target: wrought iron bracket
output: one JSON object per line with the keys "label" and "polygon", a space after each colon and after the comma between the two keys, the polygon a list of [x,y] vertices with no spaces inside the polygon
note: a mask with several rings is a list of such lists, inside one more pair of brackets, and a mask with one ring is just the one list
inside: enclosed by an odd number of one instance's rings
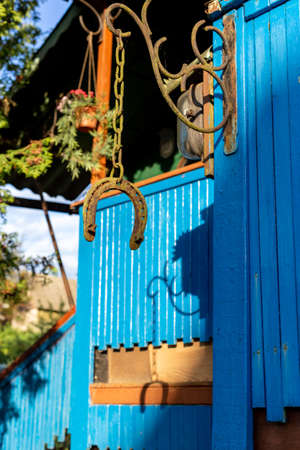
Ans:
{"label": "wrought iron bracket", "polygon": [[[231,61],[231,54],[228,41],[228,36],[217,28],[207,24],[204,19],[196,23],[192,30],[191,37],[191,44],[196,60],[192,63],[188,65],[184,64],[179,72],[174,74],[168,71],[161,62],[160,55],[160,48],[167,38],[163,37],[153,43],[147,17],[148,8],[152,0],[145,0],[144,4],[141,11],[141,18],[131,9],[127,6],[121,3],[114,3],[107,8],[105,15],[105,19],[108,27],[113,34],[125,38],[130,36],[132,32],[119,30],[113,24],[116,17],[115,12],[119,15],[123,10],[134,20],[144,36],[151,60],[153,70],[157,83],[162,95],[171,109],[182,122],[190,128],[204,134],[214,133],[226,126],[232,113],[232,102],[230,98],[231,92],[228,86],[216,72],[219,71],[225,73]],[[186,80],[196,71],[200,71],[208,73],[221,88],[223,95],[223,118],[221,122],[215,126],[205,127],[199,127],[193,122],[193,118],[187,117],[180,111],[173,101],[169,94],[170,92],[169,88],[170,82],[179,82],[183,93],[186,89]],[[197,36],[200,29],[207,31],[211,31],[219,35],[223,44],[223,61],[221,65],[217,66],[208,63],[204,55],[200,52],[197,42]],[[229,154],[230,150],[224,153]]]}

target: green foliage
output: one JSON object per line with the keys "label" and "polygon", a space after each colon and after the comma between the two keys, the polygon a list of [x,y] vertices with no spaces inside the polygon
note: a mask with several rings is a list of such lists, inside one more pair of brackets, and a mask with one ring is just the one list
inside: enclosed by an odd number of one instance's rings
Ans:
{"label": "green foliage", "polygon": [[28,293],[30,278],[38,273],[45,275],[56,272],[53,263],[54,255],[46,257],[25,258],[21,250],[20,243],[18,239],[17,233],[8,233],[0,232],[0,326],[11,322],[16,312],[16,306],[25,304],[29,301]]}
{"label": "green foliage", "polygon": [[41,335],[41,333],[37,331],[32,330],[22,331],[14,328],[8,323],[0,328],[0,364],[8,364],[15,360],[19,356],[24,352],[32,345],[34,344]]}
{"label": "green foliage", "polygon": [[0,96],[3,97],[10,91],[27,82],[29,76],[33,69],[33,47],[36,43],[37,36],[41,33],[36,24],[38,19],[37,8],[39,0],[1,0],[0,7],[0,66],[1,70],[0,87]]}
{"label": "green foliage", "polygon": [[[79,110],[88,106],[97,107],[93,116],[99,122],[104,123],[108,129],[111,128],[112,120],[112,111],[104,112],[100,105],[97,105],[95,98],[89,95],[81,95],[71,94],[70,98],[67,96],[63,98],[58,108],[61,112],[61,116],[57,122],[57,132],[54,141],[59,148],[59,155],[66,164],[71,173],[73,179],[78,177],[80,169],[91,171],[93,167],[97,167],[98,163],[91,152],[83,152],[78,141],[78,132],[76,126]],[[104,138],[102,133],[95,130],[89,133],[96,139],[98,153],[110,157],[112,152],[112,139],[109,134]]]}
{"label": "green foliage", "polygon": [[[0,188],[0,220],[1,218],[4,223],[6,219],[6,213],[7,205],[13,201],[13,198],[9,190],[8,190],[4,188]],[[0,182],[1,180],[1,172],[0,174]]]}
{"label": "green foliage", "polygon": [[15,150],[9,150],[4,154],[0,154],[0,181],[5,182],[5,177],[10,174],[13,170],[28,177],[36,179],[41,175],[45,173],[52,163],[53,157],[52,151],[53,139],[48,137],[41,140],[35,141],[31,141],[30,144],[23,148]]}
{"label": "green foliage", "polygon": [[99,122],[105,123],[105,127],[108,132],[104,133],[103,130],[97,131],[99,130],[94,130],[90,132],[91,135],[94,139],[94,146],[93,151],[96,156],[104,156],[111,161],[112,158],[114,142],[114,139],[111,132],[113,121],[114,110],[110,110],[103,114],[99,118],[99,115],[96,115]]}

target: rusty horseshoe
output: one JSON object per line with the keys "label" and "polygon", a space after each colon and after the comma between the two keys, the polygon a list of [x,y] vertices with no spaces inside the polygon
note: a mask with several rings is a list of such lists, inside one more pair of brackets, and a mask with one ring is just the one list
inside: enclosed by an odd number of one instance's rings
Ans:
{"label": "rusty horseshoe", "polygon": [[129,244],[131,250],[135,250],[139,248],[144,239],[144,232],[147,221],[147,205],[144,197],[138,188],[128,181],[124,179],[110,178],[104,178],[93,185],[88,192],[85,198],[83,207],[84,235],[85,239],[90,242],[94,240],[96,229],[96,224],[95,222],[97,205],[98,201],[105,192],[112,190],[117,190],[126,193],[132,202],[135,210],[135,220]]}

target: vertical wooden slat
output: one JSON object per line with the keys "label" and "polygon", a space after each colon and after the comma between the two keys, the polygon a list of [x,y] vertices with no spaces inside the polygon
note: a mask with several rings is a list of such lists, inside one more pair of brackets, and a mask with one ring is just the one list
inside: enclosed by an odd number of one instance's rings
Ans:
{"label": "vertical wooden slat", "polygon": [[286,10],[287,43],[287,51],[288,71],[287,75],[288,85],[288,105],[290,113],[289,117],[290,137],[291,165],[292,189],[293,227],[295,262],[295,274],[297,305],[298,331],[298,335],[300,335],[300,211],[299,207],[300,203],[300,135],[299,121],[300,113],[300,60],[299,55],[300,41],[300,37],[299,33],[294,33],[293,30],[300,30],[299,4],[299,0],[292,0],[285,5]]}
{"label": "vertical wooden slat", "polygon": [[[217,450],[233,449],[248,450],[253,449],[252,428],[252,416],[250,388],[250,332],[248,252],[248,176],[246,139],[245,58],[245,34],[244,11],[242,7],[234,14],[236,22],[237,65],[238,117],[238,137],[236,154],[225,156],[222,136],[220,132],[215,133],[215,190],[213,236],[213,274],[214,278],[213,329],[213,365],[214,369],[212,439],[212,449]],[[215,123],[219,123],[223,116],[223,103],[220,89],[215,88]],[[213,41],[214,49],[214,64],[218,65],[222,61],[220,37],[215,36]],[[222,30],[222,23],[220,19],[214,24]]]}
{"label": "vertical wooden slat", "polygon": [[[290,26],[285,20],[285,5],[270,11],[270,18],[272,70],[273,126],[274,144],[275,179],[276,201],[276,216],[277,234],[280,311],[282,368],[283,398],[285,406],[295,406],[300,404],[300,377],[299,344],[297,324],[297,307],[294,238],[292,194],[290,139],[290,120],[289,105],[287,51],[287,30]],[[284,155],[281,150],[285,148]]]}
{"label": "vertical wooden slat", "polygon": [[272,86],[271,69],[270,36],[269,29],[270,25],[268,13],[259,17],[255,21],[256,88],[257,98],[256,110],[257,122],[258,183],[259,189],[260,250],[262,285],[263,320],[264,336],[265,364],[266,395],[268,420],[273,421],[284,420],[281,365],[280,315],[278,289],[277,257],[276,210],[274,179],[273,130],[271,84]]}
{"label": "vertical wooden slat", "polygon": [[93,350],[89,347],[90,343],[92,320],[91,312],[95,286],[93,285],[94,275],[94,263],[93,259],[95,250],[94,243],[92,245],[83,239],[83,220],[81,211],[79,234],[80,238],[78,259],[79,263],[78,272],[77,303],[77,313],[80,318],[76,325],[76,330],[73,357],[72,382],[72,390],[71,407],[72,409],[70,430],[72,437],[72,450],[81,450],[87,447],[88,433],[88,419],[89,397],[90,370],[91,358],[93,355]]}
{"label": "vertical wooden slat", "polygon": [[255,63],[255,38],[254,21],[249,21],[246,26],[247,42],[247,59],[248,63],[247,80],[247,138],[249,161],[249,198],[250,212],[249,216],[250,262],[250,285],[251,307],[252,354],[252,403],[254,407],[265,407],[265,401],[264,357],[263,332],[261,286],[261,275],[259,238],[258,195],[257,174],[256,109]]}

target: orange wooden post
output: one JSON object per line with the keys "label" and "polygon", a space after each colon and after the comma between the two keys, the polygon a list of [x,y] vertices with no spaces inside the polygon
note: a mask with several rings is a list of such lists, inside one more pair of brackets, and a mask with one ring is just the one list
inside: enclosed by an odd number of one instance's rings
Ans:
{"label": "orange wooden post", "polygon": [[[97,79],[97,100],[104,106],[104,110],[109,109],[111,85],[112,52],[113,44],[113,38],[112,34],[107,27],[104,18],[104,11],[102,17],[103,25],[102,40],[98,47]],[[101,156],[99,160],[100,168],[92,170],[91,179],[92,184],[106,176],[106,156]],[[103,130],[103,124],[100,123],[97,130],[104,133],[106,132],[105,127]]]}

